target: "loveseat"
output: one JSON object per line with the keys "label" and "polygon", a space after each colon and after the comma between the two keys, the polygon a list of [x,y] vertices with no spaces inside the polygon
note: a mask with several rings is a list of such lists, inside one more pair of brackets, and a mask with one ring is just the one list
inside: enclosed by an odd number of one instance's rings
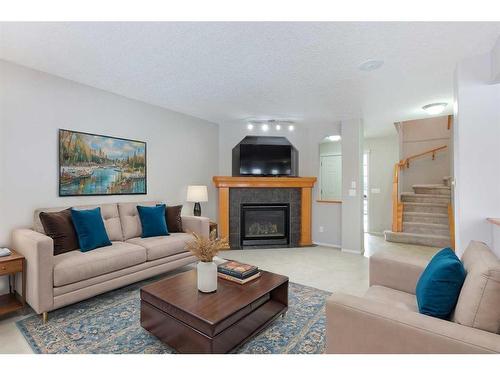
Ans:
{"label": "loveseat", "polygon": [[340,293],[333,293],[327,301],[326,311],[327,325],[327,353],[408,353],[500,353],[500,261],[486,244],[472,240],[461,259],[467,273],[466,278],[461,290],[455,310],[449,320],[440,319],[419,313],[415,293],[416,285],[431,257],[420,254],[397,254],[389,251],[377,253],[370,258],[370,287],[363,298]]}
{"label": "loveseat", "polygon": [[54,256],[53,240],[45,234],[39,216],[40,212],[49,212],[60,211],[69,207],[36,209],[34,213],[33,229],[18,229],[13,232],[13,248],[27,259],[26,296],[27,303],[38,313],[43,314],[45,320],[48,312],[94,296],[192,263],[196,258],[184,249],[187,241],[192,238],[191,231],[204,236],[209,236],[209,219],[204,217],[182,216],[183,233],[172,233],[168,236],[141,238],[142,228],[136,205],[153,206],[160,202],[135,202],[131,203],[109,203],[100,205],[74,206],[80,209],[88,209],[100,207],[105,228],[112,245],[85,252],[77,250]]}

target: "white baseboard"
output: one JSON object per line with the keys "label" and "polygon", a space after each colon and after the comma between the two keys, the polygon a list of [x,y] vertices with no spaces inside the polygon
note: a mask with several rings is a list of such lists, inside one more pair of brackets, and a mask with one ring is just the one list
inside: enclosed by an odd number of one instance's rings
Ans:
{"label": "white baseboard", "polygon": [[343,252],[355,254],[362,255],[362,251],[350,249],[345,248],[341,248],[342,253]]}
{"label": "white baseboard", "polygon": [[320,246],[335,248],[340,249],[341,247],[340,245],[332,244],[327,243],[319,242],[314,241],[313,244]]}

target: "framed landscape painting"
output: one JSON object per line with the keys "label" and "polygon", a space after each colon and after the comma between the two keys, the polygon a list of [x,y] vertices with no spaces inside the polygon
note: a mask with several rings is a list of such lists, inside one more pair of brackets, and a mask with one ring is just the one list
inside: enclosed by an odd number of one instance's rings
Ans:
{"label": "framed landscape painting", "polygon": [[147,194],[146,153],[146,146],[145,142],[60,129],[59,134],[59,196],[117,195],[134,194]]}

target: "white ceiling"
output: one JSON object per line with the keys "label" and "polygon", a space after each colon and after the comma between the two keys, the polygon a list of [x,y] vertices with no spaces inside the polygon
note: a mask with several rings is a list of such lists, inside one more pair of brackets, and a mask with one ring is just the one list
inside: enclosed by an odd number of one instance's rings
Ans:
{"label": "white ceiling", "polygon": [[[2,23],[0,33],[0,58],[112,92],[219,123],[242,123],[247,118],[290,118],[307,125],[322,124],[350,117],[363,116],[366,136],[377,136],[394,132],[393,121],[425,117],[421,107],[429,102],[442,101],[449,102],[448,111],[452,110],[453,80],[454,65],[462,58],[489,51],[500,34],[500,23],[193,23]],[[360,63],[372,58],[386,61],[380,70],[362,73],[357,67]]]}

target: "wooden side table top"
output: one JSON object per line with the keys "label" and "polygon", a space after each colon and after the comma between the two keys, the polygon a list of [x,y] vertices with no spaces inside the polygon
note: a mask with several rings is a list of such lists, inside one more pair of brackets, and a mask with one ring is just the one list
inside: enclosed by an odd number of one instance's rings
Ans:
{"label": "wooden side table top", "polygon": [[0,257],[0,264],[6,262],[12,261],[15,260],[24,259],[24,256],[18,253],[14,250],[11,250],[12,254],[8,256]]}

